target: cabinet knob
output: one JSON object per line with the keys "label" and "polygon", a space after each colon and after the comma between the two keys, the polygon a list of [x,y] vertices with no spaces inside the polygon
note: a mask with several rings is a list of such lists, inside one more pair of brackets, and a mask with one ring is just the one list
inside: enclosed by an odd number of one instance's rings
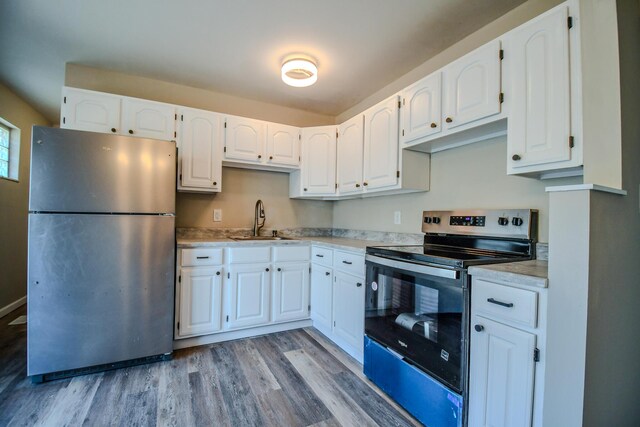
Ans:
{"label": "cabinet knob", "polygon": [[517,154],[515,154],[512,157],[512,159],[513,161],[517,161],[521,160],[521,156]]}
{"label": "cabinet knob", "polygon": [[258,159],[261,159],[263,157],[260,155],[258,155]]}
{"label": "cabinet knob", "polygon": [[130,129],[128,132],[130,134],[134,134],[134,131]]}
{"label": "cabinet knob", "polygon": [[482,332],[484,330],[484,326],[479,324],[476,324],[474,327],[474,329],[478,332]]}
{"label": "cabinet knob", "polygon": [[217,184],[218,183],[214,181],[213,184],[213,186],[216,186]]}
{"label": "cabinet knob", "polygon": [[266,268],[265,271],[268,272],[271,270],[268,268]]}
{"label": "cabinet knob", "polygon": [[280,272],[281,270],[281,268],[277,268],[277,271]]}
{"label": "cabinet knob", "polygon": [[111,128],[111,132],[114,133],[116,133],[116,128]]}
{"label": "cabinet knob", "polygon": [[360,187],[360,184],[355,184],[355,187],[358,188]]}
{"label": "cabinet knob", "polygon": [[452,123],[453,119],[451,117],[447,117],[445,121],[448,123]]}
{"label": "cabinet knob", "polygon": [[218,271],[217,270],[216,275],[220,275],[221,273],[222,272]]}
{"label": "cabinet knob", "polygon": [[431,128],[436,128],[437,126],[437,124],[435,123],[431,123]]}
{"label": "cabinet knob", "polygon": [[364,187],[365,186],[368,186],[368,183],[367,182],[363,182]]}
{"label": "cabinet knob", "polygon": [[273,160],[273,156],[269,156],[269,160]]}
{"label": "cabinet knob", "polygon": [[307,191],[307,188],[302,189],[305,191]]}
{"label": "cabinet knob", "polygon": [[325,271],[325,275],[328,276],[331,274],[331,273],[327,271],[326,273]]}
{"label": "cabinet knob", "polygon": [[357,283],[356,284],[357,287],[361,287],[362,285],[363,284],[359,282]]}

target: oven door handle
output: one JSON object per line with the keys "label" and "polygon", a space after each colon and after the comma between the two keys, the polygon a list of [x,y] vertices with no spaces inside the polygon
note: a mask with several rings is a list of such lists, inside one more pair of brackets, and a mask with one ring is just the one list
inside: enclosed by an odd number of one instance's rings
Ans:
{"label": "oven door handle", "polygon": [[367,262],[371,262],[377,264],[397,269],[428,275],[451,279],[458,279],[460,272],[456,270],[435,267],[399,261],[367,254],[365,258]]}

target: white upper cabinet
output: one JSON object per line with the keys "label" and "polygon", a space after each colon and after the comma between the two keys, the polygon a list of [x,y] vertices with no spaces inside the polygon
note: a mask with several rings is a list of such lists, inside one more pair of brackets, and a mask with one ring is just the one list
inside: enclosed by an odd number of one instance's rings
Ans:
{"label": "white upper cabinet", "polygon": [[441,71],[430,75],[405,89],[401,94],[402,103],[401,110],[401,129],[400,141],[403,143],[409,143],[415,140],[439,133],[441,130]]}
{"label": "white upper cabinet", "polygon": [[178,190],[204,192],[218,192],[221,188],[221,163],[222,131],[221,127],[222,119],[219,114],[193,109],[183,108],[178,111],[179,119],[178,144],[178,171],[179,175]]}
{"label": "white upper cabinet", "polygon": [[273,165],[291,167],[298,167],[300,163],[300,129],[295,127],[274,123],[267,123],[267,131],[266,164]]}
{"label": "white upper cabinet", "polygon": [[60,127],[62,128],[107,133],[120,133],[120,119],[121,97],[114,95],[66,87],[63,90],[63,101],[61,109],[61,114]]}
{"label": "white upper cabinet", "polygon": [[322,127],[302,128],[302,160],[301,171],[302,177],[303,195],[335,195],[336,179],[336,126],[320,126]]}
{"label": "white upper cabinet", "polygon": [[365,192],[373,189],[394,186],[398,181],[398,158],[399,142],[398,138],[399,104],[398,97],[394,96],[365,111],[364,116],[364,180]]}
{"label": "white upper cabinet", "polygon": [[444,84],[444,115],[445,119],[444,128],[449,129],[500,113],[501,109],[500,95],[501,91],[500,41],[496,40],[487,44],[446,66],[443,71]]}
{"label": "white upper cabinet", "polygon": [[339,126],[338,130],[339,134],[337,144],[337,164],[338,188],[341,195],[362,193],[363,189],[363,147],[364,139],[363,124],[364,116],[360,114],[344,123]]}
{"label": "white upper cabinet", "polygon": [[[552,165],[571,160],[570,136],[571,132],[570,99],[569,32],[567,24],[568,10],[566,6],[561,6],[517,28],[505,37],[505,72],[508,73],[510,105],[508,124],[508,173],[528,172],[536,165]],[[533,168],[541,171],[549,167]]]}
{"label": "white upper cabinet", "polygon": [[262,163],[265,155],[265,131],[266,126],[264,122],[247,118],[231,116],[227,116],[225,128],[225,160],[240,160],[245,162]]}
{"label": "white upper cabinet", "polygon": [[131,98],[124,98],[122,102],[122,126],[121,133],[144,138],[152,138],[164,140],[173,140],[175,137],[176,113],[176,109],[174,105],[167,104]]}

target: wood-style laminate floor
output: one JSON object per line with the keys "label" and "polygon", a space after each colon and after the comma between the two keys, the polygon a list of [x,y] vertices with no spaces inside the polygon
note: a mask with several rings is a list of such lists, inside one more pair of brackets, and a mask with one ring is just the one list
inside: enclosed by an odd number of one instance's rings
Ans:
{"label": "wood-style laminate floor", "polygon": [[419,424],[368,382],[361,373],[361,366],[312,328],[175,351],[173,360],[66,379],[35,385],[26,376],[26,325],[8,326],[9,322],[27,311],[23,307],[0,319],[0,425],[89,426],[151,426],[155,425],[184,426],[407,426]]}

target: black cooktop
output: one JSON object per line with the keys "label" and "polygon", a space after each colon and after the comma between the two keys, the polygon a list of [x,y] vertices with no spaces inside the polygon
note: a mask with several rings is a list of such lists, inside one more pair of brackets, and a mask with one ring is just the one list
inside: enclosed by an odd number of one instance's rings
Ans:
{"label": "black cooktop", "polygon": [[533,257],[529,254],[472,248],[453,246],[423,244],[425,245],[409,245],[389,246],[367,247],[366,253],[372,255],[412,262],[422,264],[428,264],[446,266],[460,268],[467,268],[467,266],[517,261],[530,259]]}

